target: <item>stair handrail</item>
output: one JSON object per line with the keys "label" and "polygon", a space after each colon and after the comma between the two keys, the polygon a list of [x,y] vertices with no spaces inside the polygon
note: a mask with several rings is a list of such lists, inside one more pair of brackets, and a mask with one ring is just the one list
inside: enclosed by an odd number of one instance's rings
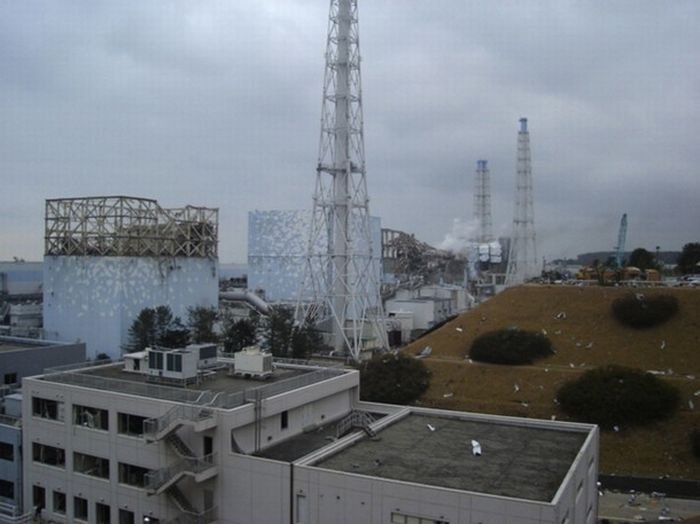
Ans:
{"label": "stair handrail", "polygon": [[216,452],[199,457],[181,457],[176,461],[165,467],[157,470],[149,471],[145,476],[145,482],[147,490],[156,491],[165,484],[175,477],[181,474],[190,474],[195,475],[203,472],[213,467],[215,463],[216,456]]}
{"label": "stair handrail", "polygon": [[205,419],[214,416],[214,412],[210,409],[196,405],[180,404],[175,406],[159,417],[150,418],[145,420],[143,424],[144,437],[149,437],[154,438],[164,429],[170,426],[171,423],[177,420],[183,420],[196,421]]}

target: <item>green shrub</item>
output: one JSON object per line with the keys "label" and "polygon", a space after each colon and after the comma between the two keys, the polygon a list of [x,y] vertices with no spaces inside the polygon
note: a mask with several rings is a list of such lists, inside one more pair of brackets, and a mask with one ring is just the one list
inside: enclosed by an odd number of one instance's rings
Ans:
{"label": "green shrub", "polygon": [[666,295],[653,295],[647,296],[641,293],[631,293],[623,297],[614,300],[612,304],[612,312],[614,317],[623,325],[637,329],[649,328],[663,323],[673,316],[678,310],[678,302],[676,296]]}
{"label": "green shrub", "polygon": [[482,362],[512,365],[532,364],[535,360],[554,354],[550,340],[541,334],[515,329],[504,329],[483,334],[474,340],[469,352],[469,357],[474,360]]}
{"label": "green shrub", "polygon": [[430,382],[429,371],[422,361],[402,354],[380,354],[365,362],[360,365],[360,389],[361,399],[367,401],[398,404],[408,404],[418,399],[427,389]]}
{"label": "green shrub", "polygon": [[653,375],[639,370],[618,366],[608,366],[587,371],[578,378],[564,384],[560,389],[557,397],[562,410],[578,420],[599,424],[603,429],[610,429],[616,426],[642,425],[670,417],[678,407],[680,397],[676,388]]}
{"label": "green shrub", "polygon": [[694,456],[700,459],[700,429],[696,428],[691,431],[689,436],[690,440],[691,446]]}

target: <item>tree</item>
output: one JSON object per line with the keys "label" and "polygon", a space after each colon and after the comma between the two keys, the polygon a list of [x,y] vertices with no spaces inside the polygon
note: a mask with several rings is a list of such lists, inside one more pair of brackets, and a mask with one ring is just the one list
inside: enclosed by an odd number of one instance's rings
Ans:
{"label": "tree", "polygon": [[258,317],[254,316],[239,319],[228,313],[223,320],[223,343],[225,352],[236,352],[240,351],[244,348],[255,344],[257,340],[258,322]]}
{"label": "tree", "polygon": [[289,353],[293,330],[293,312],[291,308],[284,306],[273,306],[270,310],[269,314],[264,318],[261,328],[262,332],[262,345],[264,349],[270,352],[277,357],[287,357]]}
{"label": "tree", "polygon": [[174,317],[169,306],[162,305],[155,308],[145,308],[140,311],[129,330],[129,343],[128,348],[130,352],[143,350],[147,347],[160,346],[170,348],[185,347],[189,340],[189,332],[178,317]]}
{"label": "tree", "polygon": [[291,353],[293,358],[308,358],[311,353],[315,350],[318,350],[323,344],[322,337],[316,329],[310,326],[306,325],[301,328],[294,329],[292,333],[291,344]]}
{"label": "tree", "polygon": [[658,266],[655,255],[643,248],[636,248],[631,253],[629,259],[629,265],[638,268],[643,271],[650,269],[658,269]]}
{"label": "tree", "polygon": [[426,391],[430,383],[430,372],[422,361],[399,353],[397,354],[380,354],[365,362],[360,365],[360,391],[362,400],[396,404],[407,404],[415,401]]}
{"label": "tree", "polygon": [[697,265],[700,263],[700,242],[696,242],[692,243],[688,243],[684,245],[681,253],[677,261],[678,268],[681,274],[700,273],[700,266]]}
{"label": "tree", "polygon": [[589,370],[576,379],[567,382],[558,390],[557,398],[563,411],[578,420],[599,424],[603,429],[611,429],[617,426],[641,425],[668,418],[677,410],[680,400],[679,392],[674,386],[649,373],[640,370],[611,365],[605,367]]}
{"label": "tree", "polygon": [[190,329],[192,341],[196,343],[218,342],[218,338],[214,330],[214,326],[219,317],[218,311],[213,307],[197,306],[188,308],[188,325]]}

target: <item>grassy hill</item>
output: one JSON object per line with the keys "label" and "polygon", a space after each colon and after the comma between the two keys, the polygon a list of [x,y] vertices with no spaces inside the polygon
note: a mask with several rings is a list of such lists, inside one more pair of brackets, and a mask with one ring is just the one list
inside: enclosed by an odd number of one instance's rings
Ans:
{"label": "grassy hill", "polygon": [[[661,326],[641,331],[622,326],[611,316],[611,301],[631,291],[623,288],[544,286],[532,286],[511,288],[408,346],[405,351],[416,353],[426,346],[433,347],[432,355],[424,361],[432,372],[431,386],[421,400],[422,405],[450,409],[528,417],[569,420],[559,409],[555,401],[558,387],[588,369],[607,364],[616,364],[664,373],[663,378],[679,388],[682,399],[679,412],[670,420],[641,428],[620,428],[619,432],[601,432],[601,472],[694,479],[700,479],[700,460],[692,455],[687,433],[694,427],[700,427],[700,289],[635,290],[648,296],[657,293],[674,294],[679,302],[679,313]],[[466,357],[473,338],[483,333],[512,326],[547,334],[557,353],[530,366],[507,366],[470,362]]]}

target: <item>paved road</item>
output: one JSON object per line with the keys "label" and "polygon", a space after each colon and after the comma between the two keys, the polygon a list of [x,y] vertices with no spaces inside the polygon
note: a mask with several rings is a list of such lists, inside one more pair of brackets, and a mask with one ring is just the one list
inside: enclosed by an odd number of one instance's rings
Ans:
{"label": "paved road", "polygon": [[631,522],[637,523],[644,522],[677,522],[695,516],[700,516],[700,500],[682,499],[673,499],[660,496],[655,496],[644,494],[617,493],[605,491],[599,498],[599,520],[606,519],[614,523]]}

